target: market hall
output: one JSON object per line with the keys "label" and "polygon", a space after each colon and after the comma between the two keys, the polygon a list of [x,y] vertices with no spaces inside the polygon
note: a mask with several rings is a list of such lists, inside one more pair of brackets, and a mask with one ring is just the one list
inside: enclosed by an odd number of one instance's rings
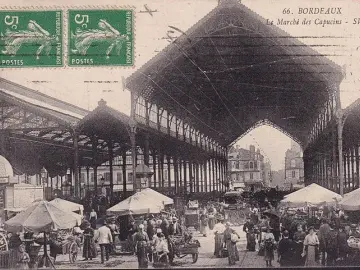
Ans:
{"label": "market hall", "polygon": [[[97,183],[96,167],[108,161],[110,170],[114,166],[112,157],[125,161],[126,153],[131,153],[133,178],[136,174],[138,152],[142,152],[144,165],[155,168],[150,186],[159,189],[169,185],[164,183],[164,167],[174,165],[174,195],[199,192],[226,191],[227,181],[227,147],[238,137],[262,119],[267,119],[277,128],[284,131],[301,145],[304,150],[305,174],[306,184],[316,182],[343,195],[349,189],[354,189],[359,186],[359,176],[357,172],[359,161],[357,140],[347,139],[354,136],[346,125],[356,125],[356,105],[349,110],[341,110],[339,87],[342,77],[341,68],[280,30],[266,27],[262,18],[236,1],[220,1],[219,6],[132,75],[127,81],[127,87],[132,93],[132,108],[130,117],[108,107],[104,101],[100,101],[98,108],[90,112],[1,79],[2,111],[2,135],[1,152],[20,173],[39,174],[43,166],[51,178],[64,176],[70,167],[75,196],[79,196],[89,179],[80,179],[82,168],[93,168],[95,187]],[[123,174],[123,194],[127,189],[127,175]],[[113,174],[110,172],[110,194],[113,194]],[[20,153],[32,153],[30,160]],[[293,117],[295,121],[285,121],[289,117]],[[338,166],[345,162],[348,166]]]}

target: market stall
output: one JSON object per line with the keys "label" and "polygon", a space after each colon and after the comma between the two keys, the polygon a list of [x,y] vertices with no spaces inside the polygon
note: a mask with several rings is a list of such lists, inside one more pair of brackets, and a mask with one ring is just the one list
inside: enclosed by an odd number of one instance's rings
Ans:
{"label": "market stall", "polygon": [[106,210],[107,214],[114,214],[119,216],[132,215],[150,214],[159,213],[164,208],[164,204],[155,198],[152,198],[151,196],[138,192],[126,199]]}
{"label": "market stall", "polygon": [[72,229],[76,225],[77,221],[73,214],[71,214],[60,209],[46,201],[39,201],[41,202],[34,203],[24,211],[19,213],[19,214],[5,222],[5,229],[9,232],[31,232],[43,234],[43,241],[44,254],[42,260],[43,265],[50,265],[55,268],[52,261],[49,257],[47,250],[47,234],[54,230],[65,230]]}
{"label": "market stall", "polygon": [[48,203],[52,204],[60,209],[67,212],[69,211],[74,212],[82,216],[83,216],[84,209],[83,205],[79,204],[66,200],[60,198],[56,198]]}
{"label": "market stall", "polygon": [[360,209],[360,189],[357,189],[345,195],[344,197],[339,203],[340,208],[341,208],[346,211],[359,211]]}
{"label": "market stall", "polygon": [[147,188],[143,190],[138,193],[152,198],[153,199],[158,200],[165,205],[167,205],[174,204],[174,200],[171,198],[164,195],[163,194],[156,191],[150,188]]}
{"label": "market stall", "polygon": [[309,205],[314,206],[318,206],[322,205],[326,203],[330,205],[335,205],[342,197],[338,194],[314,183],[312,184],[292,193],[286,195],[284,199],[279,203],[283,206],[288,207],[308,207]]}

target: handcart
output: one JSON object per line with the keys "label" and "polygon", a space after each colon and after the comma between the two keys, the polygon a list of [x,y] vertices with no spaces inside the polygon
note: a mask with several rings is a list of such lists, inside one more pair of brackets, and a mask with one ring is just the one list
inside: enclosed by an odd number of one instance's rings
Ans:
{"label": "handcart", "polygon": [[172,236],[169,241],[171,246],[170,251],[174,254],[170,254],[173,256],[169,256],[171,261],[175,256],[174,255],[179,258],[183,258],[188,255],[192,255],[192,263],[196,263],[198,259],[198,255],[199,253],[198,249],[200,246],[200,244],[198,240],[194,240],[191,238],[185,239],[184,236]]}

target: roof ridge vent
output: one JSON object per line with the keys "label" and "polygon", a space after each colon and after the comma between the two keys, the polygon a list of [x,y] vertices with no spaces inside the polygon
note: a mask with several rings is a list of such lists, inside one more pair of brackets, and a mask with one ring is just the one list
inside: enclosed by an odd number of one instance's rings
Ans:
{"label": "roof ridge vent", "polygon": [[219,0],[218,3],[219,7],[221,5],[231,5],[240,4],[241,2],[241,0]]}

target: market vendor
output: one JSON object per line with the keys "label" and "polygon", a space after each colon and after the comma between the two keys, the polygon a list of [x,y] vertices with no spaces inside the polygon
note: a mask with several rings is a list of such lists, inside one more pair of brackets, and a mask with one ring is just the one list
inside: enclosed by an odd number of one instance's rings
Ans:
{"label": "market vendor", "polygon": [[52,257],[55,264],[57,254],[62,254],[62,244],[59,238],[58,237],[58,231],[59,230],[55,229],[51,232],[50,233],[49,243],[50,251],[50,257]]}

